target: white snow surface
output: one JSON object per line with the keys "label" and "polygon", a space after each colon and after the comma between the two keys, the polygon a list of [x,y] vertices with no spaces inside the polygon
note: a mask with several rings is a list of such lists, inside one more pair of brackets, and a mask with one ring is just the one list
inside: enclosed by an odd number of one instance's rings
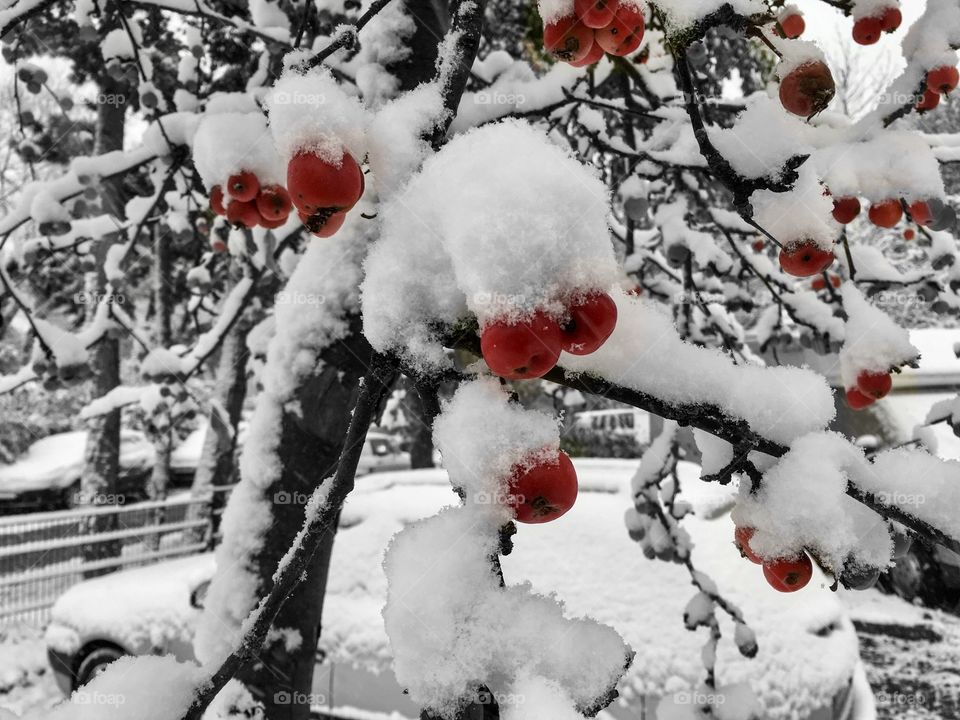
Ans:
{"label": "white snow surface", "polygon": [[908,331],[898,325],[884,311],[870,303],[852,283],[844,283],[840,291],[844,309],[848,316],[845,326],[845,340],[840,352],[841,378],[846,388],[856,387],[858,374],[864,370],[875,372],[888,372],[893,368],[917,359],[919,352],[911,343]]}

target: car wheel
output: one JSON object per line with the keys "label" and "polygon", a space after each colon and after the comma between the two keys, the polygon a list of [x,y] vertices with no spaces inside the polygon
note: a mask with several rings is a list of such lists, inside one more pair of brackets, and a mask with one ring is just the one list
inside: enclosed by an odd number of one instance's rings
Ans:
{"label": "car wheel", "polygon": [[79,664],[76,675],[74,690],[84,685],[99,674],[111,663],[125,655],[124,651],[112,646],[101,646],[90,650],[82,659]]}

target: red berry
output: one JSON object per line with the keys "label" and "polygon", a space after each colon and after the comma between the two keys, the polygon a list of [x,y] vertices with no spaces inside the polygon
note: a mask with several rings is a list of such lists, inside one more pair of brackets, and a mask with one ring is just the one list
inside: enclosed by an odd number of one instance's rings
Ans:
{"label": "red berry", "polygon": [[776,590],[783,592],[794,592],[806,586],[812,577],[813,570],[811,559],[804,553],[793,559],[780,559],[763,563],[763,573],[768,583]]}
{"label": "red berry", "polygon": [[542,461],[528,468],[516,467],[509,481],[509,496],[508,503],[515,513],[517,521],[525,523],[544,523],[557,519],[568,511],[575,503],[578,492],[578,485],[576,472],[572,462],[565,452],[560,451],[555,461]]}
{"label": "red berry", "polygon": [[210,195],[210,207],[216,214],[222,216],[226,214],[226,210],[223,204],[224,197],[222,188],[220,185],[216,185],[211,188]]}
{"label": "red berry", "polygon": [[811,277],[825,270],[835,259],[832,251],[822,249],[812,242],[807,241],[790,244],[781,249],[779,256],[780,265],[784,272],[796,277]]}
{"label": "red berry", "polygon": [[269,185],[262,188],[257,197],[257,207],[262,217],[271,221],[284,221],[290,212],[292,207],[292,203],[289,195],[285,188],[279,185]]}
{"label": "red berry", "polygon": [[567,62],[578,62],[583,60],[591,50],[594,42],[594,30],[584,24],[574,15],[567,15],[552,23],[548,23],[544,28],[544,48],[561,60]]}
{"label": "red berry", "polygon": [[226,251],[227,247],[225,243],[218,238],[211,240],[210,245],[212,250],[216,252],[222,252]]}
{"label": "red berry", "polygon": [[877,43],[883,30],[883,21],[878,17],[863,17],[855,22],[853,28],[853,38],[856,43],[863,45],[871,45]]}
{"label": "red berry", "polygon": [[915,237],[915,232],[912,228],[908,228],[903,231],[903,238],[906,240],[913,240]]}
{"label": "red berry", "polygon": [[960,71],[957,67],[951,66],[942,66],[928,71],[927,80],[927,87],[931,90],[943,94],[949,93],[957,87],[960,82]]}
{"label": "red berry", "polygon": [[926,201],[915,201],[909,205],[909,212],[913,221],[920,225],[927,226],[932,220],[932,213],[928,204]]}
{"label": "red berry", "polygon": [[254,173],[247,171],[243,171],[229,177],[227,183],[227,191],[232,198],[242,202],[246,202],[254,200],[259,190],[259,181]]}
{"label": "red berry", "polygon": [[845,395],[848,406],[855,411],[861,410],[874,403],[873,398],[860,392],[860,390],[856,388],[848,388]]}
{"label": "red berry", "polygon": [[762,252],[765,247],[765,242],[761,239],[756,239],[751,245],[752,249],[756,252]]}
{"label": "red berry", "polygon": [[298,216],[303,224],[311,233],[317,237],[325,238],[334,235],[342,226],[345,220],[346,215],[346,211],[341,210],[330,213],[320,213],[312,215],[298,211]]}
{"label": "red berry", "polygon": [[891,228],[897,225],[903,214],[902,206],[898,199],[889,199],[871,205],[868,215],[871,222],[880,227]]}
{"label": "red berry", "polygon": [[762,564],[763,560],[752,550],[749,543],[755,532],[754,528],[741,527],[737,526],[735,530],[735,543],[742,556],[756,564]]}
{"label": "red berry", "polygon": [[594,39],[593,45],[590,50],[584,58],[578,61],[572,61],[568,64],[575,67],[584,67],[598,62],[604,55],[603,47]]}
{"label": "red berry", "polygon": [[779,92],[781,103],[786,110],[796,115],[808,118],[822,111],[829,105],[835,94],[835,82],[829,69],[825,63],[818,61],[805,63],[791,70],[781,82]]}
{"label": "red berry", "polygon": [[258,225],[267,229],[276,229],[286,224],[288,215],[278,219],[272,219],[265,217],[261,214]]}
{"label": "red berry", "polygon": [[916,109],[920,111],[927,111],[935,109],[939,105],[941,98],[940,94],[926,87],[922,98],[916,105]]}
{"label": "red berry", "polygon": [[814,278],[811,282],[811,287],[814,291],[818,291],[822,290],[826,288],[826,280],[821,276],[819,276]]}
{"label": "red berry", "polygon": [[617,306],[607,293],[596,293],[588,296],[571,304],[569,308],[570,321],[562,326],[562,350],[577,355],[587,355],[597,350],[607,340],[614,330],[617,319]]}
{"label": "red berry", "polygon": [[892,387],[892,379],[890,373],[876,373],[868,371],[862,371],[857,377],[857,388],[863,394],[874,399],[880,399],[886,396],[890,391]]}
{"label": "red berry", "polygon": [[880,17],[883,32],[891,33],[899,28],[902,22],[902,14],[898,7],[887,7]]}
{"label": "red berry", "polygon": [[805,22],[802,15],[796,13],[792,13],[781,19],[778,24],[778,33],[784,38],[794,39],[802,35],[805,30]]}
{"label": "red berry", "polygon": [[855,197],[842,197],[834,200],[832,213],[835,220],[840,223],[845,224],[852,222],[860,213],[861,207],[859,200]]}
{"label": "red berry", "polygon": [[287,172],[287,188],[292,204],[300,211],[309,215],[313,215],[327,211],[348,210],[354,206],[361,196],[364,188],[363,172],[351,154],[344,151],[339,165],[327,161],[311,152],[300,152],[289,161]]}
{"label": "red berry", "polygon": [[606,27],[613,19],[619,4],[618,0],[575,0],[574,5],[575,14],[583,24],[590,28],[599,29]]}
{"label": "red berry", "polygon": [[640,285],[636,285],[625,292],[631,296],[638,297],[642,296],[643,292],[643,287]]}
{"label": "red berry", "polygon": [[242,225],[248,228],[256,227],[260,219],[260,215],[257,209],[255,201],[249,201],[231,200],[227,206],[226,211],[226,217],[229,222],[234,225]]}
{"label": "red berry", "polygon": [[839,288],[842,283],[840,276],[831,274],[829,277],[831,285],[835,288]]}
{"label": "red berry", "polygon": [[613,20],[604,28],[596,31],[596,40],[606,52],[616,56],[625,56],[637,51],[642,41],[645,30],[645,23],[643,14],[638,8],[631,4],[620,4],[617,9]]}
{"label": "red berry", "polygon": [[562,333],[557,322],[539,310],[526,320],[512,323],[501,321],[490,323],[483,331],[481,337],[481,349],[484,360],[494,373],[507,379],[515,380],[541,377],[554,367],[560,355],[562,344]]}

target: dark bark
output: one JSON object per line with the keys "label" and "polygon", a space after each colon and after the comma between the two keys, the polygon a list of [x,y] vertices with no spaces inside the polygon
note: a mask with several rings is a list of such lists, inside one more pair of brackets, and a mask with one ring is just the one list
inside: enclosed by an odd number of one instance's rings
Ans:
{"label": "dark bark", "polygon": [[414,469],[434,467],[433,458],[432,423],[439,410],[437,406],[437,391],[435,386],[423,384],[417,387],[409,389],[406,395],[407,400],[406,408],[409,415],[410,431],[410,451],[411,467]]}
{"label": "dark bark", "polygon": [[[115,503],[117,494],[117,484],[120,468],[120,410],[113,410],[91,421],[85,454],[85,463],[82,471],[80,501],[84,504],[96,504]],[[120,384],[120,348],[118,339],[107,335],[97,344],[91,360],[94,371],[94,395],[99,398]],[[103,153],[123,148],[126,103],[101,103],[97,105],[98,111],[96,130],[95,153]],[[108,284],[104,269],[106,254],[110,246],[118,239],[116,233],[99,238],[94,249],[97,258],[96,301],[105,296]],[[124,217],[124,201],[119,179],[110,179],[103,182],[100,189],[105,210],[120,218]],[[84,559],[88,562],[120,555],[120,542],[92,543],[84,547]],[[110,513],[91,518],[87,530],[92,533],[103,533],[116,528],[116,517]],[[105,76],[100,85],[103,94],[122,94],[126,90]],[[85,577],[96,576],[108,571],[86,571]]]}

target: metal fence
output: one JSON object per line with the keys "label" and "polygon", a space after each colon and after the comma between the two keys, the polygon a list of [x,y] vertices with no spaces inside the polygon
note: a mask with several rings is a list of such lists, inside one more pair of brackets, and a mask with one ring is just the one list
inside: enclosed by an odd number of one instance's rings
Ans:
{"label": "metal fence", "polygon": [[210,548],[229,487],[219,487],[206,497],[183,497],[118,506],[114,505],[0,517],[0,625],[15,621],[41,625],[49,619],[49,609],[60,595],[72,585],[87,578],[168,558],[200,552]]}

